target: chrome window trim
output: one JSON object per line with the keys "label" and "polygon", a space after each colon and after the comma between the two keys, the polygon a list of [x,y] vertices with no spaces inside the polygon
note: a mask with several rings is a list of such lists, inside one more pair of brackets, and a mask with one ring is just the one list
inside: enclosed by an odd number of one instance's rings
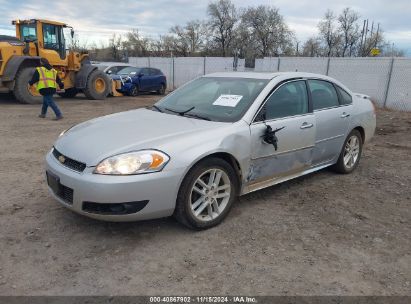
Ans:
{"label": "chrome window trim", "polygon": [[289,116],[278,118],[274,118],[269,120],[261,121],[252,121],[254,122],[250,125],[257,125],[267,123],[278,121],[284,120],[287,119],[301,117],[305,116],[314,115],[314,113],[310,112],[306,113],[297,115]]}

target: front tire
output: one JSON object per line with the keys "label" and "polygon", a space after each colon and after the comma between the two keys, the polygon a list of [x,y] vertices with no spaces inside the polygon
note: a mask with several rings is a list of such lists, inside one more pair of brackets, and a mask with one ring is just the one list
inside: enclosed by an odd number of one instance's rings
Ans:
{"label": "front tire", "polygon": [[129,94],[134,97],[138,96],[139,92],[138,86],[137,85],[133,85],[131,89]]}
{"label": "front tire", "polygon": [[198,230],[210,228],[217,225],[222,222],[229,212],[233,203],[237,196],[239,187],[236,173],[230,164],[223,160],[218,158],[208,158],[195,165],[186,175],[179,189],[174,216],[178,221],[189,228]]}
{"label": "front tire", "polygon": [[102,71],[97,69],[91,72],[88,77],[86,87],[83,91],[84,91],[84,93],[88,99],[97,100],[101,100],[106,98],[110,91],[110,80],[106,74]]}
{"label": "front tire", "polygon": [[31,79],[35,71],[35,67],[27,67],[19,70],[17,74],[15,79],[15,83],[13,91],[14,96],[20,103],[27,104],[37,104],[42,103],[42,97],[36,90],[33,85],[31,88],[28,83]]}
{"label": "front tire", "polygon": [[350,133],[347,137],[342,148],[339,158],[337,162],[333,168],[336,172],[344,174],[348,174],[355,170],[359,163],[361,157],[363,144],[362,140],[362,136],[358,130],[354,129]]}

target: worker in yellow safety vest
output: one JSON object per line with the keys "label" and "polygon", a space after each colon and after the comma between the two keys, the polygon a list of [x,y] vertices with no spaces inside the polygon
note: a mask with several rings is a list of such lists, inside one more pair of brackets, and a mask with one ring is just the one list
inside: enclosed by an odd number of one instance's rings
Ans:
{"label": "worker in yellow safety vest", "polygon": [[37,89],[43,97],[43,103],[41,111],[40,118],[45,118],[46,116],[48,107],[51,107],[57,117],[53,120],[59,120],[63,118],[62,113],[53,99],[53,95],[55,94],[57,89],[58,84],[61,90],[64,86],[64,85],[58,75],[56,70],[52,68],[52,67],[46,58],[41,58],[40,61],[41,66],[36,68],[31,80],[29,81],[29,85],[33,85],[37,83]]}

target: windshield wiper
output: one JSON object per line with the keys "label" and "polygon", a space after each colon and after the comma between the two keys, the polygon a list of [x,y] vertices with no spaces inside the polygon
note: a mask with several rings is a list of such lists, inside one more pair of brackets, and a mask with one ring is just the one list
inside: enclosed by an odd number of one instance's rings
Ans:
{"label": "windshield wiper", "polygon": [[180,115],[181,116],[191,117],[200,119],[204,120],[211,121],[211,119],[205,116],[199,115],[200,114],[189,113],[187,113],[191,111],[195,108],[193,105],[192,107],[186,110],[182,111],[178,111],[173,109],[168,108],[164,108],[169,111]]}
{"label": "windshield wiper", "polygon": [[153,108],[157,110],[159,112],[163,113],[163,112],[158,106],[154,105],[153,104],[151,108]]}
{"label": "windshield wiper", "polygon": [[210,121],[212,120],[208,117],[196,114],[192,113],[194,114],[189,113],[184,116],[196,118],[204,120]]}
{"label": "windshield wiper", "polygon": [[193,105],[192,107],[186,110],[182,111],[178,111],[173,109],[167,108],[165,108],[166,110],[180,115],[183,116],[187,113],[191,111],[195,108]]}

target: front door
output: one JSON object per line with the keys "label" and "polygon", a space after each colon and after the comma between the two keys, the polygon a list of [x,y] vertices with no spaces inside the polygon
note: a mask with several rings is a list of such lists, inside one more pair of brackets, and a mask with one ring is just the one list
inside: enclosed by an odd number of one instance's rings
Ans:
{"label": "front door", "polygon": [[[311,167],[312,153],[314,145],[316,128],[314,115],[309,109],[309,105],[306,82],[305,80],[295,80],[283,84],[271,94],[257,116],[254,123],[250,126],[252,150],[251,161],[251,166],[248,178],[248,185],[252,188],[258,188],[259,184],[263,185],[268,182],[283,179],[289,176],[297,174]],[[272,129],[284,128],[276,133],[278,139],[277,143],[278,147],[276,151],[273,145],[264,142],[263,137],[268,124]]]}
{"label": "front door", "polygon": [[51,65],[63,66],[67,66],[68,60],[66,54],[65,41],[62,26],[58,25],[44,23],[40,29],[42,31],[43,41],[39,41],[39,54],[40,56],[48,59]]}

